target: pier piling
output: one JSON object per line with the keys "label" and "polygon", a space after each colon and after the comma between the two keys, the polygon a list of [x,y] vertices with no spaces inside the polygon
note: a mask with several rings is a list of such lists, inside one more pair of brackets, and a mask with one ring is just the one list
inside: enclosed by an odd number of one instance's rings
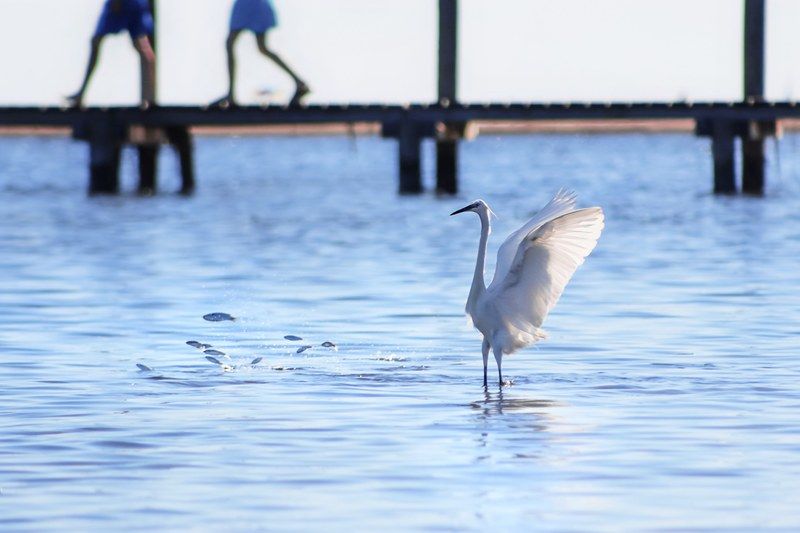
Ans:
{"label": "pier piling", "polygon": [[194,191],[195,187],[194,156],[194,145],[191,133],[188,127],[174,126],[166,128],[167,138],[175,149],[178,156],[182,183],[180,191],[183,194],[190,194]]}
{"label": "pier piling", "polygon": [[453,139],[441,139],[437,141],[437,153],[436,166],[437,182],[436,189],[437,193],[450,194],[456,194],[458,191],[458,183],[457,179],[458,173],[458,141]]}
{"label": "pier piling", "polygon": [[[138,194],[143,195],[154,195],[157,188],[158,158],[160,151],[159,138],[161,131],[145,127],[140,133],[141,137],[137,145],[139,169],[139,177]],[[148,36],[153,50],[156,54],[156,63],[158,58],[157,51],[157,29],[158,17],[156,0],[148,0],[149,7],[153,21],[153,32]],[[143,62],[141,72],[143,84],[146,66]],[[156,78],[152,81],[157,91],[157,66],[155,67]]]}
{"label": "pier piling", "polygon": [[[458,0],[439,0],[439,36],[438,59],[438,100],[441,105],[448,106],[457,102],[457,78]],[[436,166],[437,184],[436,189],[438,193],[455,194],[458,190],[458,141],[457,128],[445,123],[443,132],[436,141]]]}
{"label": "pier piling", "polygon": [[120,158],[122,146],[122,133],[118,125],[111,119],[97,120],[90,124],[88,134],[90,167],[89,194],[115,194],[119,192],[119,176]]}
{"label": "pier piling", "polygon": [[742,139],[742,192],[747,194],[760,195],[764,193],[765,175],[764,177],[765,164],[764,141],[762,137],[755,139]]}
{"label": "pier piling", "polygon": [[144,195],[152,195],[157,191],[158,160],[161,149],[161,145],[167,142],[173,146],[179,160],[180,172],[182,183],[180,191],[183,194],[189,194],[194,191],[195,186],[194,169],[194,154],[192,137],[188,127],[182,126],[169,126],[162,128],[154,128],[137,126],[130,129],[128,141],[137,147],[139,162],[139,182],[138,193]]}
{"label": "pier piling", "polygon": [[400,125],[398,134],[399,152],[399,192],[402,194],[414,194],[421,193],[423,189],[421,177],[421,137],[416,124],[410,120],[404,120]]}
{"label": "pier piling", "polygon": [[139,180],[138,193],[142,195],[151,195],[155,193],[157,186],[158,155],[160,151],[159,145],[141,145],[137,147],[138,151],[139,167]]}
{"label": "pier piling", "polygon": [[734,137],[733,124],[729,121],[718,120],[713,122],[711,129],[713,166],[714,182],[714,193],[721,194],[734,194],[736,191],[734,153]]}
{"label": "pier piling", "polygon": [[[764,52],[765,30],[765,0],[745,0],[744,33],[744,98],[746,102],[760,102],[764,100],[764,69],[765,57]],[[757,195],[763,194],[764,188],[764,169],[765,165],[764,146],[764,137],[759,123],[751,122],[747,126],[745,135],[742,136],[742,192]]]}

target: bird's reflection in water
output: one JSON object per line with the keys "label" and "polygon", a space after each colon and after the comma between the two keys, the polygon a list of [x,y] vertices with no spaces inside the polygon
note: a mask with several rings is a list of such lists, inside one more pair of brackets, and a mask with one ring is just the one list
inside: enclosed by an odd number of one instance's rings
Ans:
{"label": "bird's reflection in water", "polygon": [[482,400],[472,402],[469,407],[475,412],[480,431],[477,441],[482,451],[476,460],[481,461],[492,458],[492,451],[499,442],[504,442],[503,448],[517,458],[537,458],[541,449],[543,436],[555,419],[552,408],[558,407],[558,403],[550,400],[504,396],[502,389],[494,393],[486,389]]}
{"label": "bird's reflection in water", "polygon": [[492,416],[507,414],[520,414],[524,413],[533,415],[537,417],[548,417],[550,408],[557,406],[557,402],[550,400],[525,398],[505,397],[502,389],[493,394],[488,388],[484,390],[484,397],[482,401],[477,401],[470,404],[472,408],[481,412],[481,418],[488,418]]}

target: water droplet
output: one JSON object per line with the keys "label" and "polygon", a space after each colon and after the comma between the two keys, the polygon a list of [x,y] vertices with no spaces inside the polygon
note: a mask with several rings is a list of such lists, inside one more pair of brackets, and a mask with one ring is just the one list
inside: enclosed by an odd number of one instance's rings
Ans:
{"label": "water droplet", "polygon": [[212,313],[204,315],[203,318],[204,320],[213,322],[226,321],[232,321],[236,320],[234,317],[227,313],[215,312],[217,313]]}
{"label": "water droplet", "polygon": [[299,341],[303,340],[302,337],[297,336],[293,335],[286,335],[285,334],[284,339],[291,341]]}

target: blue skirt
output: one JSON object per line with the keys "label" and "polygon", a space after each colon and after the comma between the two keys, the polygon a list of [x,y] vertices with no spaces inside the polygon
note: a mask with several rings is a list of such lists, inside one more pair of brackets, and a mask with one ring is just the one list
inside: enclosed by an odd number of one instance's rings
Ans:
{"label": "blue skirt", "polygon": [[[94,33],[94,37],[101,37],[110,34],[118,33],[124,30],[128,31],[133,40],[145,35],[151,35],[154,31],[154,24],[147,0],[106,0],[104,7]],[[117,9],[113,9],[116,3]]]}
{"label": "blue skirt", "polygon": [[257,34],[264,33],[277,25],[277,21],[275,12],[269,0],[236,0],[232,10],[230,24],[230,31],[249,30]]}

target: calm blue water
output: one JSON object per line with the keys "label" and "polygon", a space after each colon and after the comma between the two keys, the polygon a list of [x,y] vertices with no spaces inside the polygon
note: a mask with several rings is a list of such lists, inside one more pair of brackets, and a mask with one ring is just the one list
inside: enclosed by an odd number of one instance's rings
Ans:
{"label": "calm blue water", "polygon": [[[782,140],[779,165],[772,165],[766,199],[711,197],[708,144],[687,135],[541,135],[482,138],[463,147],[463,194],[457,199],[395,195],[394,143],[372,138],[199,138],[196,196],[86,198],[84,146],[62,139],[2,138],[0,148],[0,530],[50,529],[405,530],[796,530],[800,525],[800,197],[798,137]],[[581,205],[603,205],[608,221],[599,246],[577,275],[545,324],[552,338],[505,361],[504,370],[514,386],[483,391],[479,338],[462,317],[480,229],[474,216],[448,218],[449,212],[480,196],[499,214],[490,247],[534,212],[562,185],[578,190]],[[230,373],[211,363],[185,340],[203,341],[229,354]],[[171,155],[163,160],[163,190],[178,189]],[[200,317],[214,311],[239,316],[236,322],[210,323]],[[132,191],[134,160],[125,160],[125,188]],[[318,346],[324,340],[338,344],[338,352]],[[296,348],[307,343],[316,346],[298,356]]]}

